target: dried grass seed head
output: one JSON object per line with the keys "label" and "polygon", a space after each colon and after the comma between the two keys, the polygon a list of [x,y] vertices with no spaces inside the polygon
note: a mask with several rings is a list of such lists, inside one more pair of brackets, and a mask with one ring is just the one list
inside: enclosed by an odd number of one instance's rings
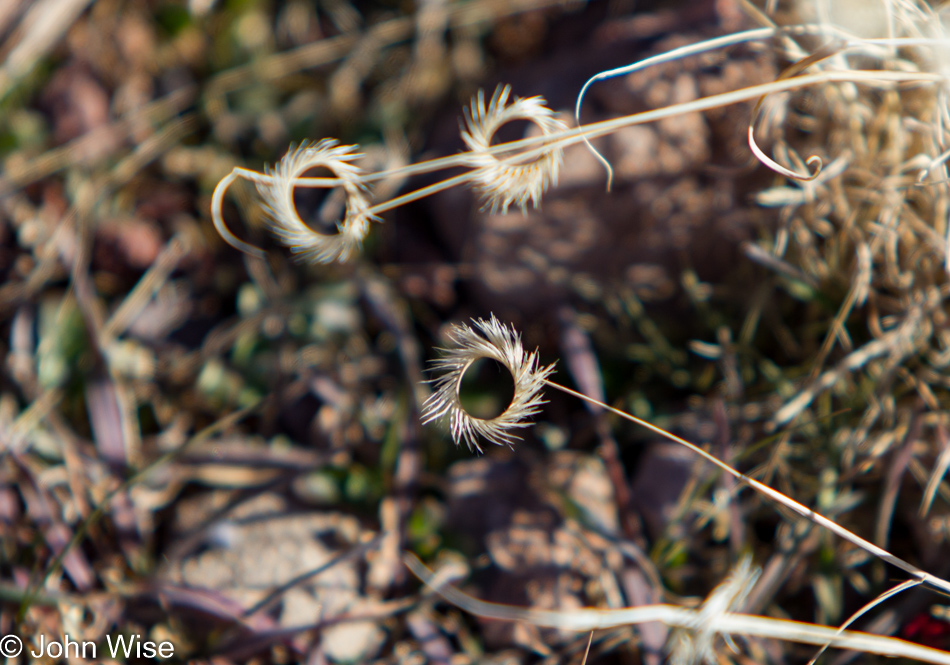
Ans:
{"label": "dried grass seed head", "polygon": [[[371,213],[365,189],[359,179],[361,170],[351,162],[360,156],[356,146],[345,146],[332,139],[325,139],[313,145],[305,143],[289,149],[287,154],[271,169],[264,170],[269,180],[257,182],[258,192],[264,200],[269,214],[268,226],[284,245],[288,246],[299,259],[315,263],[327,263],[347,260],[358,252],[367,233],[370,221],[377,220]],[[308,170],[319,167],[327,168],[338,179],[346,197],[344,218],[338,225],[338,233],[333,235],[320,233],[307,226],[298,215],[294,199],[295,181]]]}
{"label": "dried grass seed head", "polygon": [[[479,436],[496,445],[513,445],[519,438],[513,430],[530,426],[529,418],[539,413],[541,404],[545,402],[541,393],[546,380],[554,370],[554,365],[539,366],[538,352],[525,352],[519,335],[514,329],[501,323],[493,314],[490,320],[473,319],[473,326],[462,324],[452,326],[447,335],[453,343],[453,348],[442,349],[443,357],[433,362],[431,370],[442,374],[431,380],[436,390],[424,403],[422,417],[424,424],[435,421],[448,421],[453,439],[457,445],[464,440],[470,450],[480,451]],[[513,379],[514,391],[511,402],[502,414],[490,419],[476,418],[467,413],[460,401],[460,385],[466,371],[478,360],[483,358],[493,359],[508,369]]]}
{"label": "dried grass seed head", "polygon": [[[715,645],[716,636],[720,634],[719,619],[727,613],[741,611],[743,604],[755,585],[760,575],[760,569],[754,566],[750,557],[744,556],[724,581],[718,585],[703,603],[692,625],[678,629],[671,634],[667,647],[672,665],[696,665],[701,662],[707,665],[714,665],[719,661],[716,656]],[[723,633],[722,637],[734,650],[738,651],[727,635]]]}
{"label": "dried grass seed head", "polygon": [[534,123],[546,137],[566,130],[567,126],[555,117],[554,113],[544,105],[546,100],[539,96],[524,98],[517,97],[509,104],[510,86],[499,86],[486,107],[484,92],[480,90],[467,111],[461,137],[470,150],[470,163],[475,169],[474,180],[477,191],[484,197],[486,206],[493,212],[505,212],[513,203],[524,211],[529,200],[534,208],[539,205],[541,197],[548,187],[556,185],[563,156],[562,148],[551,145],[537,159],[524,164],[508,163],[489,152],[493,136],[500,127],[511,121],[522,120]]}

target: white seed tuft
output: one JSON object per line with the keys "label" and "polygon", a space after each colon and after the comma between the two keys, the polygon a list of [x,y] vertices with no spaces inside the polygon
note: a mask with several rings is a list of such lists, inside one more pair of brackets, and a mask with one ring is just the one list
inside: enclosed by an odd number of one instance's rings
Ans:
{"label": "white seed tuft", "polygon": [[[501,324],[493,314],[489,321],[473,319],[474,328],[463,324],[453,326],[448,334],[455,347],[442,350],[444,357],[433,362],[432,371],[444,373],[431,381],[437,389],[423,404],[423,424],[439,420],[448,420],[453,439],[457,445],[464,440],[470,450],[482,451],[477,439],[481,437],[494,444],[511,446],[520,438],[511,430],[531,426],[527,419],[537,414],[544,401],[541,392],[547,378],[554,370],[554,365],[539,367],[538,352],[525,353],[520,337],[514,328]],[[503,413],[492,419],[475,418],[467,413],[460,402],[459,390],[464,373],[480,358],[493,359],[507,368],[513,377],[514,393],[511,402]]]}
{"label": "white seed tuft", "polygon": [[[290,248],[298,259],[315,263],[330,263],[336,261],[345,261],[358,252],[368,231],[369,223],[377,219],[370,212],[365,189],[359,181],[360,169],[351,162],[360,156],[356,151],[356,146],[342,146],[332,139],[325,139],[313,145],[303,144],[290,150],[273,169],[264,169],[268,179],[257,181],[258,191],[266,203],[269,215],[268,225],[282,243]],[[338,180],[346,197],[344,219],[338,224],[338,234],[322,234],[312,229],[301,220],[297,212],[293,197],[296,180],[310,168],[323,167],[331,171]]]}
{"label": "white seed tuft", "polygon": [[519,164],[500,159],[490,152],[492,137],[499,128],[510,121],[525,120],[534,123],[546,137],[568,129],[566,125],[555,117],[553,112],[544,106],[545,100],[538,96],[527,98],[514,97],[514,101],[509,104],[510,86],[499,86],[487,106],[483,90],[478,92],[466,114],[462,137],[469,149],[470,164],[476,169],[474,180],[475,186],[492,212],[506,212],[510,205],[516,205],[524,211],[529,200],[535,209],[539,204],[541,197],[548,187],[556,185],[563,155],[562,149],[552,145],[535,160],[525,164]]}

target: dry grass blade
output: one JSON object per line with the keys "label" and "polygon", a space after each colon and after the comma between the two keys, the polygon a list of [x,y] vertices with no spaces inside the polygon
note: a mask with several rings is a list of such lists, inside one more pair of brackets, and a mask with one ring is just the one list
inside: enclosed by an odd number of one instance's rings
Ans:
{"label": "dry grass blade", "polygon": [[[718,49],[751,41],[766,39],[777,33],[775,28],[761,28],[732,34],[677,48],[639,61],[634,63],[598,73],[587,80],[581,88],[575,104],[575,121],[579,127],[581,124],[581,110],[584,98],[589,88],[595,83],[630,74],[649,67]],[[612,186],[613,170],[606,158],[590,144],[589,140],[585,138],[584,143],[605,169],[607,174],[606,189],[609,193]]]}
{"label": "dry grass blade", "polygon": [[694,444],[650,423],[605,404],[599,403],[580,393],[547,380],[547,385],[586,401],[593,401],[617,416],[638,424],[663,437],[683,445],[724,471],[769,498],[799,515],[832,532],[880,559],[903,570],[918,580],[944,592],[950,593],[950,582],[930,574],[903,560],[880,547],[864,539],[804,505],[764,484],[741,473]]}
{"label": "dry grass blade", "polygon": [[651,605],[614,610],[592,609],[577,609],[564,612],[521,608],[478,600],[454,588],[435,581],[433,573],[412,554],[407,554],[404,559],[405,563],[419,579],[453,605],[482,618],[506,621],[522,621],[537,626],[576,631],[586,631],[651,622],[661,622],[668,626],[694,631],[701,623],[701,631],[723,635],[771,638],[821,646],[828,644],[836,648],[848,649],[945,665],[950,664],[950,653],[930,648],[895,638],[850,631],[839,631],[834,628],[773,618],[724,612],[714,615],[672,605]]}
{"label": "dry grass blade", "polygon": [[107,346],[110,341],[123,334],[145,307],[150,299],[160,290],[188,250],[186,238],[182,233],[172,238],[145,274],[115,312],[106,321],[100,333],[102,346]]}
{"label": "dry grass blade", "polygon": [[943,426],[939,425],[937,429],[937,436],[942,448],[935,465],[928,479],[921,501],[921,505],[918,513],[922,518],[928,513],[935,497],[940,484],[950,466],[950,441]]}
{"label": "dry grass blade", "polygon": [[42,0],[33,5],[21,23],[19,41],[7,55],[0,69],[0,100],[2,100],[16,83],[21,78],[55,45],[76,19],[88,6],[92,0]]}
{"label": "dry grass blade", "polygon": [[[863,606],[849,617],[838,629],[839,634],[845,631],[847,627],[869,611],[886,600],[899,594],[904,591],[919,585],[921,582],[918,580],[908,580],[881,594],[873,600]],[[822,647],[808,663],[808,665],[813,665],[827,649],[831,644],[830,642],[822,646]]]}

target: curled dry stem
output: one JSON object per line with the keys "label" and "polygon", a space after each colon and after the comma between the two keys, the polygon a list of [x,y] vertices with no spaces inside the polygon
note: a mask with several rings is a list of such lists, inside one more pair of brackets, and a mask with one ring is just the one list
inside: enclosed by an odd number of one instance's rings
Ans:
{"label": "curled dry stem", "polygon": [[[858,49],[885,57],[889,52],[879,52],[886,47],[913,46],[934,46],[943,43],[938,40],[919,38],[880,38],[866,39],[858,38],[832,25],[805,24],[785,27],[771,26],[733,33],[690,44],[623,66],[598,73],[586,81],[579,92],[574,109],[576,124],[581,126],[580,118],[583,101],[590,87],[595,83],[630,74],[654,66],[736,45],[784,36],[787,44],[791,46],[791,55],[801,59],[779,78],[787,78],[802,71],[813,64],[845,49]],[[755,143],[752,128],[764,95],[757,104],[749,130],[749,147],[763,163],[786,176],[797,179],[814,178],[818,171],[809,176],[802,176],[782,167],[769,158]],[[786,38],[796,35],[806,35],[827,36],[835,40],[812,55],[805,55],[796,43]],[[614,171],[607,159],[591,145],[589,137],[584,137],[583,142],[605,169],[607,176],[606,190],[610,192]]]}
{"label": "curled dry stem", "polygon": [[[359,178],[360,170],[352,163],[359,155],[353,146],[341,146],[333,139],[326,139],[312,145],[304,144],[290,149],[283,159],[272,169],[266,169],[264,174],[237,167],[218,183],[212,196],[211,211],[215,227],[224,240],[236,248],[259,258],[263,258],[263,251],[235,237],[225,225],[221,210],[224,193],[238,176],[254,181],[268,211],[268,225],[275,235],[299,257],[317,263],[325,263],[347,259],[357,252],[368,230],[369,223],[376,219],[369,206],[364,185]],[[346,199],[344,217],[338,224],[338,234],[320,233],[308,227],[298,215],[293,197],[294,189],[300,185],[311,187],[342,187]],[[333,172],[334,178],[300,178],[308,169],[323,167]]]}
{"label": "curled dry stem", "polygon": [[[768,38],[776,34],[776,28],[761,28],[727,35],[687,45],[620,67],[598,73],[586,81],[579,92],[575,105],[575,119],[577,126],[581,125],[580,117],[583,100],[588,90],[594,83],[629,74],[660,64],[734,45]],[[607,174],[606,191],[612,190],[613,170],[608,160],[585,137],[583,142],[594,156],[603,166]]]}

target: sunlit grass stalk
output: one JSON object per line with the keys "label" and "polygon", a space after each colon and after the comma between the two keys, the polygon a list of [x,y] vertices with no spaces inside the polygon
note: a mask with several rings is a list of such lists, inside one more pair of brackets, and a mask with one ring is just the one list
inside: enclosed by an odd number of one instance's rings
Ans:
{"label": "sunlit grass stalk", "polygon": [[619,609],[600,609],[588,608],[559,611],[521,608],[479,600],[436,580],[432,572],[413,555],[409,554],[404,559],[407,565],[416,575],[450,603],[477,616],[488,619],[526,622],[539,627],[578,631],[588,631],[653,622],[659,622],[667,626],[725,636],[741,636],[777,639],[819,646],[829,644],[836,648],[848,649],[894,657],[903,657],[935,664],[950,665],[950,653],[905,641],[897,638],[852,631],[841,631],[835,628],[775,618],[728,612],[712,613],[666,604],[649,605]]}
{"label": "sunlit grass stalk", "polygon": [[[605,136],[624,128],[696,112],[706,111],[774,94],[826,83],[847,82],[883,86],[898,83],[924,83],[935,84],[947,81],[941,75],[924,72],[908,72],[873,70],[851,70],[847,71],[825,71],[820,73],[803,75],[748,87],[661,108],[579,126],[546,137],[542,136],[521,139],[492,146],[486,153],[497,155],[525,149],[517,154],[504,158],[504,162],[514,164],[534,159],[553,148],[565,148],[588,140]],[[458,167],[471,167],[471,156],[465,152],[455,155],[443,157],[388,171],[363,174],[358,179],[365,183],[400,176],[405,177]],[[301,178],[295,181],[296,186],[324,187],[330,184],[340,184],[337,179],[313,179]],[[252,174],[255,181],[267,180],[267,176],[245,169],[237,169],[242,177],[246,173]],[[466,181],[453,182],[452,186]]]}
{"label": "sunlit grass stalk", "polygon": [[950,594],[950,582],[930,574],[903,560],[880,547],[866,540],[802,504],[774,489],[738,471],[701,448],[690,442],[642,419],[610,406],[576,391],[546,379],[546,385],[598,406],[622,418],[639,425],[667,439],[685,446],[722,470],[767,497],[818,525],[825,528],[878,558],[900,569],[922,582]]}
{"label": "sunlit grass stalk", "polygon": [[[774,81],[648,111],[488,147],[478,153],[465,152],[387,171],[355,174],[351,181],[362,185],[386,178],[405,177],[452,168],[468,168],[466,172],[370,207],[367,213],[375,215],[463,184],[472,184],[484,178],[482,162],[487,155],[496,158],[498,164],[510,166],[529,164],[570,146],[613,133],[624,128],[691,113],[706,111],[741,102],[764,98],[769,95],[827,83],[846,82],[885,87],[897,84],[937,84],[945,80],[942,76],[926,72],[915,72],[855,70],[839,71],[828,70]],[[263,255],[259,249],[233,236],[225,225],[221,209],[225,191],[236,178],[246,178],[261,186],[273,185],[275,177],[238,167],[219,182],[212,197],[211,213],[216,228],[225,240],[238,249],[259,257]],[[339,178],[295,178],[288,186],[319,187],[337,186],[345,183]],[[274,227],[283,224],[282,220],[274,219]],[[749,125],[750,144],[755,145],[751,138],[753,128]],[[798,177],[809,178],[816,174],[804,174]],[[498,190],[502,192],[504,183],[498,183]]]}
{"label": "sunlit grass stalk", "polygon": [[[422,416],[424,422],[442,421],[450,423],[452,436],[457,444],[463,441],[473,450],[480,450],[476,438],[480,436],[497,445],[513,445],[518,438],[516,431],[528,426],[530,418],[538,413],[544,401],[540,391],[545,385],[602,408],[615,415],[641,426],[662,437],[686,447],[704,459],[771,500],[835,534],[876,557],[902,570],[920,582],[950,594],[950,582],[930,574],[852,532],[786,495],[740,472],[696,445],[651,423],[548,379],[555,366],[540,366],[536,352],[525,352],[516,329],[499,322],[493,315],[489,321],[474,320],[471,327],[464,324],[452,326],[448,335],[454,347],[442,349],[442,358],[433,362],[432,371],[442,373],[431,381],[437,388],[424,405]],[[514,393],[511,402],[501,414],[492,419],[482,419],[470,415],[461,403],[460,390],[465,372],[480,358],[493,359],[507,368],[514,382]]]}

